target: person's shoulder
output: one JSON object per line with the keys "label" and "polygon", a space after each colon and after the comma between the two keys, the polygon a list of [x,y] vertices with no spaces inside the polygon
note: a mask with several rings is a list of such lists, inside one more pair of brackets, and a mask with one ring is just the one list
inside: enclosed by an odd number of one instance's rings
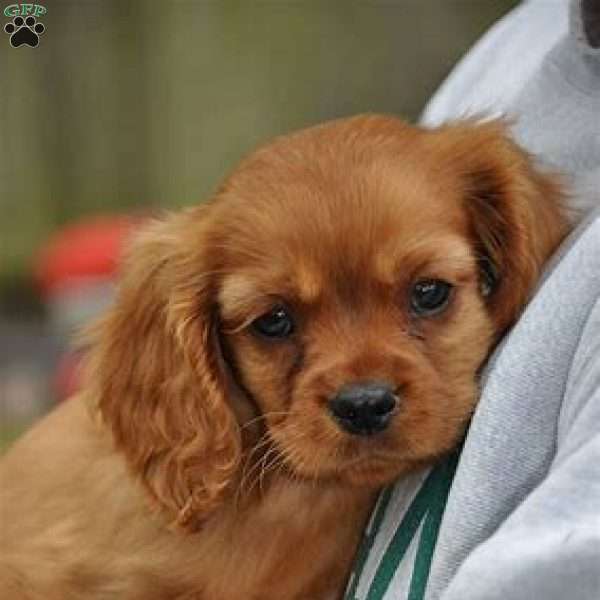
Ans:
{"label": "person's shoulder", "polygon": [[507,110],[531,76],[539,67],[547,53],[568,30],[568,4],[563,0],[528,0],[520,4],[492,26],[461,60],[428,103],[421,116],[421,122],[426,125],[437,125],[447,120],[471,114],[485,113],[500,114]]}

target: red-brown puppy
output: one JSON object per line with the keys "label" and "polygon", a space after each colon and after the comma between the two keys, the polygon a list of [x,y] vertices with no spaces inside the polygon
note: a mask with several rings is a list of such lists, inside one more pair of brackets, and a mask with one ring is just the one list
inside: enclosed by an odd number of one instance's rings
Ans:
{"label": "red-brown puppy", "polygon": [[414,467],[431,462],[458,443],[477,398],[476,373],[498,336],[517,317],[545,261],[566,230],[557,185],[537,170],[497,123],[458,123],[427,132],[390,117],[361,116],[325,124],[275,140],[243,161],[210,202],[152,224],[137,237],[126,260],[117,302],[91,337],[84,391],[52,413],[12,448],[1,464],[0,597],[10,600],[155,600],[332,600],[340,598],[363,525],[378,489]]}

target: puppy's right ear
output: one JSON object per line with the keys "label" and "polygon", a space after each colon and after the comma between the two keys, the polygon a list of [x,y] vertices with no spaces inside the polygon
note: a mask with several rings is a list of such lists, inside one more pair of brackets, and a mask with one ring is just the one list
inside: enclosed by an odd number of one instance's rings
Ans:
{"label": "puppy's right ear", "polygon": [[91,332],[87,378],[102,419],[111,429],[116,445],[125,455],[134,474],[139,477],[154,498],[173,515],[178,525],[192,529],[221,502],[239,465],[241,452],[240,431],[235,417],[226,400],[227,386],[215,322],[214,285],[208,253],[206,208],[201,207],[149,225],[136,236],[125,259],[117,299],[108,314]]}
{"label": "puppy's right ear", "polygon": [[554,177],[539,170],[530,156],[512,140],[504,123],[500,121],[477,122],[465,121],[446,125],[430,132],[426,139],[439,159],[438,169],[446,169],[458,179],[461,201],[468,218],[472,244],[479,263],[481,279],[481,290],[498,330],[502,331],[515,320],[528,298],[546,261],[566,234],[568,224],[561,185]]}

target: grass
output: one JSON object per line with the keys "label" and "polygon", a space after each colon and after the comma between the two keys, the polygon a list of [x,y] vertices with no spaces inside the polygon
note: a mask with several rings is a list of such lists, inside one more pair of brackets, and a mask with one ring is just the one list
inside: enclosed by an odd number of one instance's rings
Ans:
{"label": "grass", "polygon": [[0,423],[0,454],[7,450],[10,445],[23,433],[26,428],[26,425],[13,425],[15,424],[8,425]]}

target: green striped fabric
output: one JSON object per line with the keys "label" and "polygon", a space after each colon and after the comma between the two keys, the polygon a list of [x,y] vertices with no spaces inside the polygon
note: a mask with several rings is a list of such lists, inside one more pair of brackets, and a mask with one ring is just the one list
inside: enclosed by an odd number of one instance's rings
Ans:
{"label": "green striped fabric", "polygon": [[[457,465],[459,453],[455,452],[425,474],[414,480],[412,497],[396,497],[402,490],[402,484],[385,489],[381,494],[358,551],[353,571],[344,600],[423,600],[435,545],[450,488]],[[400,568],[408,575],[401,585],[391,585]],[[371,557],[375,555],[375,547],[379,551],[378,561],[374,565]],[[390,536],[390,522],[394,532]]]}

